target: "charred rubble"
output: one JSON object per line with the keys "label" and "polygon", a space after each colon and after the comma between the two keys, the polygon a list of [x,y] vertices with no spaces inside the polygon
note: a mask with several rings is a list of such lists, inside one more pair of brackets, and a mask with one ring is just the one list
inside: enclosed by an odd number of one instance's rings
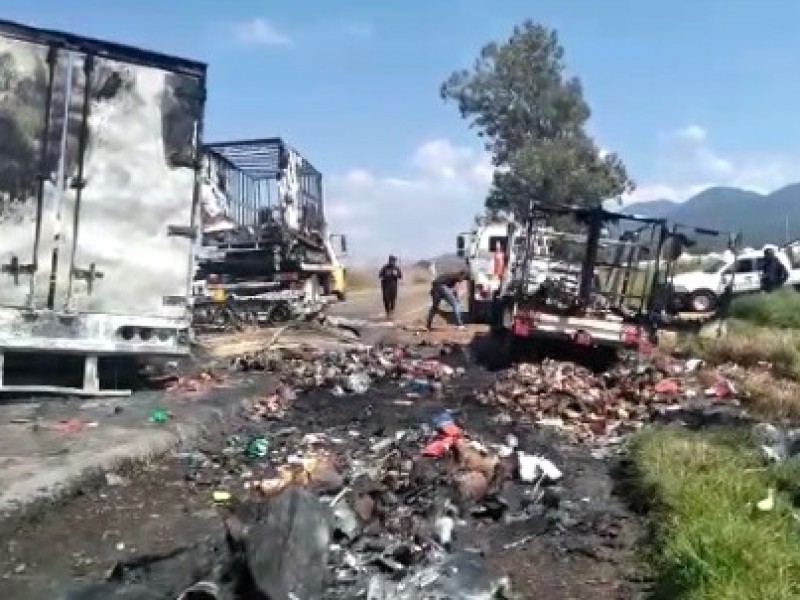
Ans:
{"label": "charred rubble", "polygon": [[[491,567],[490,557],[538,539],[551,539],[565,552],[587,552],[600,556],[618,543],[620,508],[593,478],[607,456],[584,448],[614,448],[627,434],[657,416],[676,412],[690,402],[735,405],[734,385],[699,362],[635,354],[608,372],[597,373],[574,364],[552,360],[517,366],[497,376],[459,367],[460,357],[445,347],[355,348],[334,352],[308,348],[277,350],[235,361],[237,369],[271,371],[280,377],[278,388],[245,408],[239,431],[211,449],[183,452],[178,456],[187,484],[207,490],[220,509],[220,531],[165,556],[145,556],[117,565],[106,582],[76,590],[66,598],[84,600],[96,598],[345,599],[503,598],[511,596],[509,577]],[[326,407],[318,418],[306,420],[308,411]]]}

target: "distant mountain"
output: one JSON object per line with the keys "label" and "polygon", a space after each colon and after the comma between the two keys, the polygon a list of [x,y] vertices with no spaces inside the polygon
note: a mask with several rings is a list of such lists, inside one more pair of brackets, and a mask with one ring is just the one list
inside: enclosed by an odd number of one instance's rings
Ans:
{"label": "distant mountain", "polygon": [[714,187],[706,189],[684,202],[676,202],[669,200],[635,203],[623,207],[622,212],[650,217],[663,217],[673,222],[693,226],[739,232],[743,233],[744,245],[758,247],[766,243],[782,243],[786,241],[787,219],[790,239],[800,238],[800,182],[785,187],[767,195],[732,187]]}

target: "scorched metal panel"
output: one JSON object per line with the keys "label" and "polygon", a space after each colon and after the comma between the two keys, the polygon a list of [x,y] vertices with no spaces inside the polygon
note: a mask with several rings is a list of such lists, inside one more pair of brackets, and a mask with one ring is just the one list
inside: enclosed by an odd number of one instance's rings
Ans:
{"label": "scorched metal panel", "polygon": [[[36,214],[40,215],[41,228],[33,306],[61,310],[172,317],[185,314],[191,276],[191,240],[169,234],[170,225],[185,229],[194,225],[198,194],[197,153],[201,138],[205,83],[205,65],[118,45],[0,22],[0,127],[13,133],[24,132],[20,144],[0,143],[0,263],[29,262],[36,242]],[[31,285],[11,285],[8,271],[0,284],[0,304],[23,305]],[[37,213],[37,167],[42,164],[41,208]],[[46,144],[45,159],[36,160]]]}

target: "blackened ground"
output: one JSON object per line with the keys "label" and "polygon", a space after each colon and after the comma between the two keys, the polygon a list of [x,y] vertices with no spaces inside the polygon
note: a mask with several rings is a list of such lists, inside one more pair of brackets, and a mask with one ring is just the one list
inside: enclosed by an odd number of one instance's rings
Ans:
{"label": "blackened ground", "polygon": [[[256,424],[243,420],[229,424],[229,429],[194,449],[211,456],[218,453],[224,439],[231,434],[268,433],[291,425],[302,433],[353,430],[364,436],[389,436],[398,430],[418,427],[444,408],[453,410],[466,431],[488,442],[502,442],[509,432],[519,436],[521,448],[546,455],[564,472],[564,479],[552,496],[558,506],[544,516],[508,524],[479,520],[456,540],[460,546],[482,551],[486,561],[510,575],[519,598],[563,598],[622,599],[642,597],[644,590],[636,581],[639,571],[635,553],[640,527],[636,519],[612,493],[613,484],[607,463],[592,458],[585,448],[572,446],[513,415],[504,415],[473,400],[474,391],[490,383],[493,375],[478,367],[470,367],[442,398],[420,398],[409,404],[404,392],[392,384],[381,385],[362,396],[335,397],[321,390],[298,398],[291,412],[280,423]],[[100,476],[61,501],[42,505],[0,523],[0,598],[53,599],[72,581],[102,578],[118,559],[138,554],[165,552],[220,530],[210,495],[214,489],[235,489],[239,478],[225,480],[223,468],[187,479],[186,460],[170,457],[122,473],[125,481]],[[519,486],[509,486],[508,493],[513,495]]]}

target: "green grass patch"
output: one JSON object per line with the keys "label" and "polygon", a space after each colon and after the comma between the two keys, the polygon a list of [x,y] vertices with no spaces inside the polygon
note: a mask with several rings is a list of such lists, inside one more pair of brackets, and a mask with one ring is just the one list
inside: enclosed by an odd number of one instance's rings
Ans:
{"label": "green grass patch", "polygon": [[[742,435],[697,433],[671,427],[649,429],[634,438],[631,448],[632,498],[652,511],[654,530],[651,559],[657,575],[656,598],[696,600],[787,599],[800,597],[800,528],[787,492],[795,489],[800,476],[800,463],[792,462],[776,467],[765,467],[757,449]],[[754,506],[766,496],[769,487],[778,489],[774,511],[759,512]]]}
{"label": "green grass patch", "polygon": [[759,326],[800,330],[800,294],[791,289],[787,289],[768,294],[759,294],[746,296],[733,301],[731,308],[731,314],[734,318],[754,324]]}

